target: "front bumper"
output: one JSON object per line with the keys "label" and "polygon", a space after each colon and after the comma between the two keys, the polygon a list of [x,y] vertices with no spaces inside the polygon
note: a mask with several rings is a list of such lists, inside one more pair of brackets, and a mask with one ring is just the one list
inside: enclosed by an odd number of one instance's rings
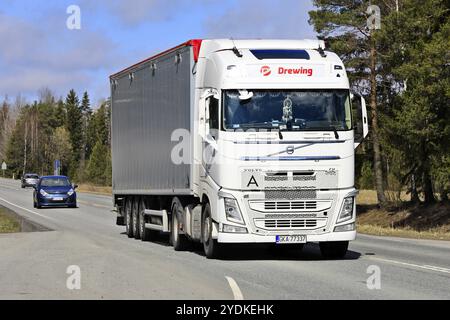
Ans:
{"label": "front bumper", "polygon": [[[49,207],[68,206],[75,206],[76,204],[76,194],[74,194],[70,196],[64,195],[53,195],[50,197],[43,197],[41,194],[38,198],[38,204],[41,206]],[[62,200],[53,200],[53,198],[55,198],[58,197],[62,198]]]}
{"label": "front bumper", "polygon": [[[217,239],[219,243],[275,243],[276,235],[267,235],[247,234],[243,234],[223,233],[219,232],[218,235],[218,239]],[[348,232],[332,232],[324,234],[313,234],[307,235],[307,242],[316,242],[339,241],[351,241],[356,239],[356,231],[350,231]],[[292,234],[301,235],[302,233],[301,231],[297,231]]]}
{"label": "front bumper", "polygon": [[[345,241],[356,240],[356,230],[334,232],[336,227],[355,223],[356,211],[356,206],[354,201],[352,218],[342,222],[337,222],[345,198],[349,196],[356,196],[357,190],[353,188],[348,189],[332,190],[317,193],[316,198],[306,199],[276,200],[264,198],[265,194],[233,191],[229,192],[224,190],[219,193],[218,212],[224,212],[223,197],[234,197],[238,202],[245,224],[243,225],[232,223],[226,219],[225,215],[219,215],[217,239],[219,243],[275,243],[276,235],[305,235],[308,242]],[[247,228],[248,233],[227,233],[223,232],[222,224],[237,226]],[[273,207],[273,202],[278,202],[282,205],[288,202],[293,203],[289,209]],[[310,202],[314,202],[314,207],[307,207]]]}

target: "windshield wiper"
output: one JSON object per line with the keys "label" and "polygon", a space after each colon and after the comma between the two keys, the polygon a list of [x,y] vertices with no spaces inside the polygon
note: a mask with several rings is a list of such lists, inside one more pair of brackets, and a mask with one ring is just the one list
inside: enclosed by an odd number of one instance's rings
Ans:
{"label": "windshield wiper", "polygon": [[335,126],[332,127],[334,132],[335,138],[337,141],[339,139],[339,135],[337,130]]}
{"label": "windshield wiper", "polygon": [[283,140],[283,136],[281,130],[281,129],[282,128],[278,127],[278,131],[279,139],[282,140]]}

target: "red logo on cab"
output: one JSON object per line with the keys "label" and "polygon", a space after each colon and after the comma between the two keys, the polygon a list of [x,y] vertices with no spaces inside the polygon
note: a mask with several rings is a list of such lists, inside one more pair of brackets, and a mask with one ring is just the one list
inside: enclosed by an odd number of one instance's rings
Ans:
{"label": "red logo on cab", "polygon": [[261,74],[264,76],[269,76],[271,74],[271,70],[269,66],[262,66],[260,70]]}

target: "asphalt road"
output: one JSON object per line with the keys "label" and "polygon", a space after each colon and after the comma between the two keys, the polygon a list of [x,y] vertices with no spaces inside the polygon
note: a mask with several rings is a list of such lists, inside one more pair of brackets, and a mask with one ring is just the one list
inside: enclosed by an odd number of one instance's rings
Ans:
{"label": "asphalt road", "polygon": [[[322,259],[317,244],[308,244],[302,252],[293,251],[277,252],[258,247],[229,249],[228,258],[221,260],[206,260],[198,246],[186,252],[175,252],[163,237],[160,242],[146,242],[126,238],[124,227],[115,226],[115,214],[111,212],[112,204],[110,197],[83,193],[78,193],[79,209],[34,209],[32,205],[32,189],[22,190],[18,181],[0,179],[0,204],[36,222],[49,227],[52,231],[0,235],[0,299],[272,299],[450,299],[450,242],[440,241],[415,240],[359,235],[357,240],[351,243],[350,250],[345,259],[335,261]],[[81,288],[73,290],[67,289],[68,266],[77,265],[81,273]],[[379,273],[379,289],[375,288],[378,283],[374,278]]]}

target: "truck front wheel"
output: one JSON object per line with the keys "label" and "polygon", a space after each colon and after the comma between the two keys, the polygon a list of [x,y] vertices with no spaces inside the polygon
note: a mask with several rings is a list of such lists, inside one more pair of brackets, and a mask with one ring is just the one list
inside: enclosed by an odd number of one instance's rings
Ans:
{"label": "truck front wheel", "polygon": [[327,259],[337,259],[345,257],[346,254],[348,249],[349,242],[347,241],[338,241],[334,242],[323,242],[319,243],[320,248],[322,256]]}
{"label": "truck front wheel", "polygon": [[208,259],[218,258],[220,255],[220,249],[221,249],[220,245],[217,241],[212,238],[213,223],[211,215],[211,211],[209,203],[207,203],[204,208],[202,216],[202,226],[201,230],[202,236],[202,241],[204,249],[205,254]]}

